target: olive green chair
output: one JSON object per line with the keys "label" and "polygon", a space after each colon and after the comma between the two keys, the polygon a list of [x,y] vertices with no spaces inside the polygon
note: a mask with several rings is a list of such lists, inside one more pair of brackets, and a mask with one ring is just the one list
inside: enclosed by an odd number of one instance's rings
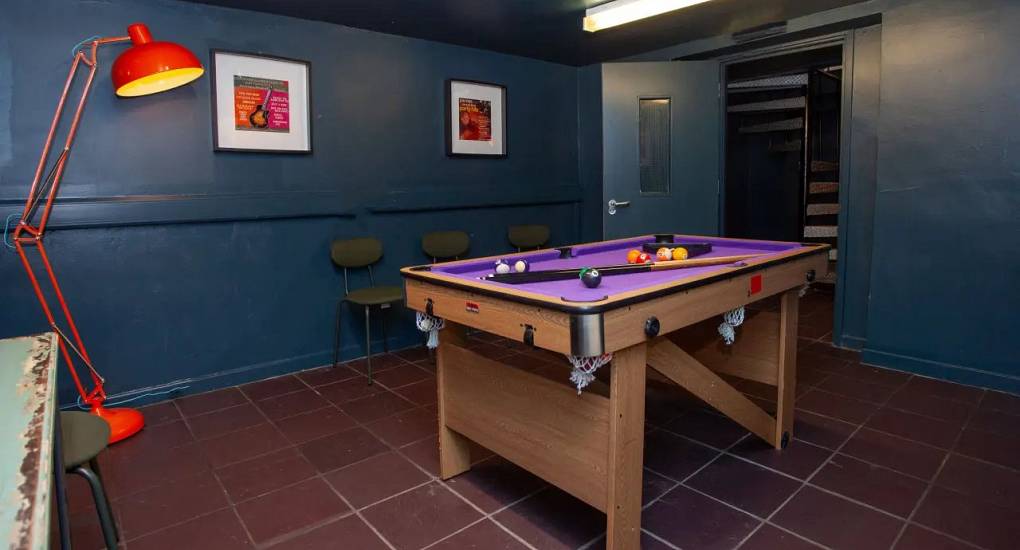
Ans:
{"label": "olive green chair", "polygon": [[425,234],[422,238],[422,249],[425,254],[432,259],[433,263],[443,260],[448,260],[457,259],[466,254],[470,246],[470,237],[466,232],[460,231],[438,231]]}
{"label": "olive green chair", "polygon": [[510,243],[520,251],[528,249],[535,249],[540,248],[546,244],[550,237],[550,228],[546,225],[517,225],[508,227],[508,236]]}
{"label": "olive green chair", "polygon": [[[336,311],[333,365],[338,366],[341,330],[341,316],[343,303],[348,303],[363,307],[365,312],[366,364],[368,383],[372,384],[370,321],[371,309],[376,306],[380,311],[391,308],[392,304],[403,301],[403,289],[398,286],[376,286],[371,266],[379,261],[383,254],[382,242],[374,238],[357,238],[346,240],[334,240],[331,246],[331,258],[334,263],[343,269],[344,285],[344,296],[338,301]],[[370,286],[351,291],[349,285],[349,270],[367,268]],[[384,350],[388,353],[388,345],[385,322],[381,320]]]}
{"label": "olive green chair", "polygon": [[109,424],[101,418],[86,412],[69,411],[60,413],[61,451],[65,472],[78,475],[85,479],[90,487],[95,504],[106,547],[112,549],[117,548],[119,537],[111,507],[102,482],[97,458],[100,453],[106,449],[111,432]]}

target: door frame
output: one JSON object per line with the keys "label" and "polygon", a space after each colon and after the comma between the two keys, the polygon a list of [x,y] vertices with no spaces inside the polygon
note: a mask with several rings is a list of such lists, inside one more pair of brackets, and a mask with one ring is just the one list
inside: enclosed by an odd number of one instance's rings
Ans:
{"label": "door frame", "polygon": [[846,262],[838,260],[845,257],[844,251],[847,235],[847,227],[851,222],[848,210],[848,200],[842,199],[849,196],[848,188],[851,183],[852,153],[852,109],[854,46],[854,27],[846,30],[800,40],[796,40],[718,57],[720,74],[719,119],[720,158],[718,190],[718,233],[723,236],[725,225],[725,200],[727,124],[726,111],[727,68],[733,64],[835,46],[841,46],[843,70],[840,117],[840,164],[839,171],[840,193],[840,206],[837,239],[841,244],[836,266],[837,276],[833,309],[833,325],[832,336],[834,345],[842,346],[842,325],[846,297],[843,289],[846,273]]}

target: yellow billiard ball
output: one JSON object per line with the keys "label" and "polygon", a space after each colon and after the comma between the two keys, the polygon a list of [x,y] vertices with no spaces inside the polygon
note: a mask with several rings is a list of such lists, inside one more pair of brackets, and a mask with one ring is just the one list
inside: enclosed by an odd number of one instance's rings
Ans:
{"label": "yellow billiard ball", "polygon": [[685,248],[681,247],[676,247],[672,252],[672,260],[686,260],[688,257],[688,252]]}

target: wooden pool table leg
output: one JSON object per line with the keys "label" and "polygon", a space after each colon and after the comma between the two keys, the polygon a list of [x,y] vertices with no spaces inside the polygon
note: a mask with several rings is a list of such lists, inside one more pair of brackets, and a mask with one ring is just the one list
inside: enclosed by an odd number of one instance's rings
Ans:
{"label": "wooden pool table leg", "polygon": [[647,345],[642,343],[615,353],[612,361],[610,389],[610,429],[608,471],[608,492],[606,505],[607,521],[607,537],[606,546],[607,550],[638,549],[640,544],[645,400]]}
{"label": "wooden pool table leg", "polygon": [[469,439],[447,427],[446,418],[446,398],[444,394],[446,368],[445,365],[448,360],[448,354],[443,352],[446,345],[458,345],[463,346],[465,342],[465,326],[447,322],[444,329],[440,331],[440,343],[437,354],[438,417],[440,477],[445,480],[465,472],[470,469],[470,454]]}
{"label": "wooden pool table leg", "polygon": [[785,292],[781,298],[781,305],[779,329],[779,354],[777,364],[777,393],[776,431],[773,443],[776,449],[782,449],[793,437],[795,398],[798,312],[799,306],[799,291],[795,289]]}

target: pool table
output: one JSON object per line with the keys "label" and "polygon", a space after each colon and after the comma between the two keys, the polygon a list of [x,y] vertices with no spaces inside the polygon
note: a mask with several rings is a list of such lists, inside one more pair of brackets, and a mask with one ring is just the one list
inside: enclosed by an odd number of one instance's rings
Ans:
{"label": "pool table", "polygon": [[[639,237],[404,268],[406,307],[443,320],[437,356],[440,462],[441,478],[448,479],[470,469],[469,440],[475,441],[607,514],[607,548],[639,548],[646,376],[649,368],[695,395],[779,450],[792,438],[798,291],[827,270],[827,245],[676,235],[650,235]],[[496,259],[528,260],[531,272],[625,265],[628,250],[705,243],[712,249],[693,260],[746,256],[742,260],[713,265],[604,276],[599,286],[590,289],[575,278],[519,284],[490,281]],[[464,334],[468,328],[501,336],[528,346],[577,357],[612,356],[603,377],[582,392],[568,381],[571,370],[566,364],[560,380],[507,365],[473,350]],[[724,345],[716,331],[722,314],[777,294],[779,306],[749,312],[732,345]],[[769,414],[731,385],[732,376],[776,386],[776,414]]]}

